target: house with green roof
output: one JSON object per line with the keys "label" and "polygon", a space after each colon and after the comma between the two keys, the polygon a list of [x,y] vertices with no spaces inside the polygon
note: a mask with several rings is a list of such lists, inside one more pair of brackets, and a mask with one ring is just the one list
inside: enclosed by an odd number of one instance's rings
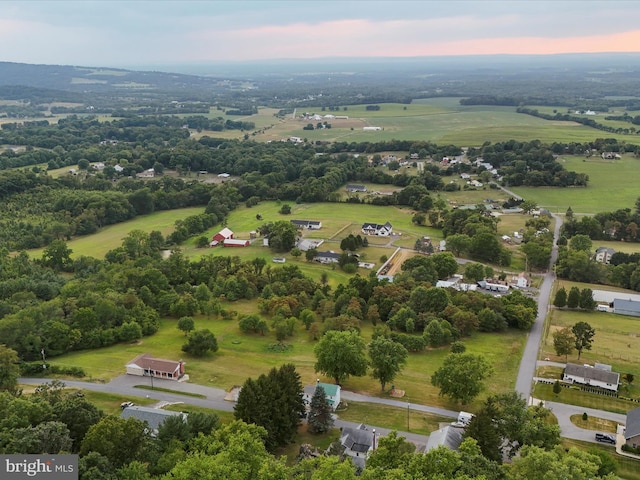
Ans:
{"label": "house with green roof", "polygon": [[340,392],[341,390],[339,385],[323,383],[318,380],[315,385],[305,386],[303,392],[303,398],[307,405],[310,405],[313,396],[317,387],[322,387],[325,393],[325,396],[329,404],[332,408],[334,412],[340,403]]}

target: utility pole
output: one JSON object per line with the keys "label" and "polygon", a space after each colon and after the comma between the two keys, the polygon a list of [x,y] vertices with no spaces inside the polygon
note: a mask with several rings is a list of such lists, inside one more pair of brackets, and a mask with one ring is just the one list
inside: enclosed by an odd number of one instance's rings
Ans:
{"label": "utility pole", "polygon": [[410,404],[408,401],[407,406],[407,430],[409,433],[410,429]]}

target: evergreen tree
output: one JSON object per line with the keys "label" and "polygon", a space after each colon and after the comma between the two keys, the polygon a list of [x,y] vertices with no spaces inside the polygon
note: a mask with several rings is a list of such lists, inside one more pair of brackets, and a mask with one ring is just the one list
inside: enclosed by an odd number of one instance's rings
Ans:
{"label": "evergreen tree", "polygon": [[553,303],[554,307],[562,308],[566,306],[567,304],[567,293],[565,288],[561,286],[561,288],[557,290]]}
{"label": "evergreen tree", "polygon": [[596,303],[593,297],[593,292],[590,288],[585,288],[581,290],[580,294],[579,307],[586,310],[590,311],[595,309]]}
{"label": "evergreen tree", "polygon": [[498,410],[493,398],[489,397],[485,402],[483,407],[471,421],[464,433],[464,438],[471,438],[475,439],[482,452],[483,456],[490,460],[502,463],[502,454],[501,450],[502,440],[501,435],[495,427],[494,420],[498,415]]}
{"label": "evergreen tree", "polygon": [[333,426],[334,422],[332,416],[332,409],[326,397],[325,389],[321,386],[317,386],[311,400],[308,421],[308,431],[311,433],[323,433],[329,431]]}
{"label": "evergreen tree", "polygon": [[580,290],[575,286],[570,289],[567,299],[567,307],[570,308],[574,309],[578,307],[579,306],[580,298]]}
{"label": "evergreen tree", "polygon": [[267,448],[271,451],[290,442],[296,432],[299,422],[305,411],[304,402],[302,398],[302,386],[299,375],[292,364],[286,364],[278,369],[274,368],[266,375],[261,375],[255,380],[247,379],[238,396],[238,400],[235,407],[235,418],[264,427],[268,433],[265,442]]}

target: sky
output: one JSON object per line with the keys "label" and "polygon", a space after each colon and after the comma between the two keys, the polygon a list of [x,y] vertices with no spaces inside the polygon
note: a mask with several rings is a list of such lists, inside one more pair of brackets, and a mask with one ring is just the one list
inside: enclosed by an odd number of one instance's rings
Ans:
{"label": "sky", "polygon": [[640,1],[547,0],[447,0],[379,1],[371,0],[203,1],[138,0],[118,1],[0,0],[0,61],[131,68],[155,65],[187,65],[281,59],[305,59],[339,57],[402,57],[500,54],[542,54],[640,51]]}

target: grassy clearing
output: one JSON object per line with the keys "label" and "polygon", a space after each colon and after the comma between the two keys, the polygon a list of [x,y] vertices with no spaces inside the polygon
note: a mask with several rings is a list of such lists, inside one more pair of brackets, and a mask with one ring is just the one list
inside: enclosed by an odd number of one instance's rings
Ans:
{"label": "grassy clearing", "polygon": [[[151,214],[137,217],[131,220],[105,227],[95,234],[75,238],[67,242],[67,246],[72,250],[71,257],[89,256],[102,259],[107,252],[122,245],[122,241],[132,230],[141,230],[148,232],[155,230],[159,231],[165,236],[174,231],[175,222],[188,216],[203,213],[204,207],[190,207],[180,209],[155,212]],[[43,248],[27,251],[31,257],[41,257]]]}
{"label": "grassy clearing", "polygon": [[162,408],[165,410],[174,411],[188,413],[194,413],[198,412],[207,413],[215,413],[219,418],[221,424],[229,423],[236,419],[233,412],[213,409],[180,403],[167,405]]}
{"label": "grassy clearing", "polygon": [[581,320],[590,324],[596,330],[591,350],[585,350],[578,361],[577,353],[568,356],[568,361],[572,363],[606,363],[612,365],[613,371],[622,373],[631,373],[640,379],[640,338],[637,333],[640,328],[640,319],[636,318],[600,312],[584,312],[552,309],[549,318],[549,331],[542,346],[541,353],[542,357],[564,362],[564,357],[557,357],[553,348],[553,342],[552,333],[557,329],[573,325]]}
{"label": "grassy clearing", "polygon": [[560,394],[556,395],[553,392],[553,385],[539,383],[535,385],[533,395],[536,399],[565,403],[581,407],[590,408],[624,414],[633,409],[638,407],[638,404],[630,401],[608,396],[600,395],[570,388],[562,388]]}
{"label": "grassy clearing", "polygon": [[[140,353],[149,353],[161,358],[184,359],[187,372],[194,383],[228,389],[284,363],[294,363],[305,384],[313,384],[318,377],[314,369],[315,357],[313,353],[314,342],[309,339],[302,326],[288,342],[293,347],[285,352],[272,352],[268,347],[276,342],[272,334],[266,336],[241,334],[236,320],[222,320],[197,317],[196,328],[208,328],[217,336],[220,351],[202,358],[187,357],[181,350],[185,337],[176,327],[176,320],[162,319],[160,330],[154,335],[134,344],[121,344],[97,350],[74,352],[52,360],[52,364],[83,367],[90,379],[106,381],[124,373],[124,365]],[[479,334],[465,340],[468,352],[484,355],[494,368],[494,374],[489,378],[485,392],[473,403],[465,408],[475,409],[488,394],[513,389],[526,336],[523,332],[511,331],[501,334]],[[406,391],[407,398],[411,403],[437,405],[454,410],[461,407],[438,395],[438,389],[430,385],[430,378],[448,353],[447,347],[409,355],[407,366],[394,382],[397,387]],[[378,382],[368,376],[351,378],[344,383],[344,389],[382,397]],[[235,302],[228,306],[242,314],[256,311],[255,302]],[[372,327],[365,323],[362,327],[363,336],[367,342],[371,339]]]}
{"label": "grassy clearing", "polygon": [[398,408],[385,406],[383,407],[377,404],[367,403],[349,402],[348,407],[337,412],[339,418],[342,420],[358,422],[398,431],[407,431],[420,434],[427,435],[440,428],[440,423],[451,423],[451,418],[420,412],[405,408]]}
{"label": "grassy clearing", "polygon": [[513,188],[514,192],[528,200],[532,200],[556,213],[564,213],[570,205],[575,214],[585,213],[589,214],[606,211],[613,211],[624,207],[633,208],[638,195],[637,176],[640,159],[634,157],[630,154],[624,154],[621,160],[605,160],[596,156],[587,159],[581,156],[562,156],[558,160],[566,169],[589,175],[589,185],[585,188],[519,187]]}
{"label": "grassy clearing", "polygon": [[640,480],[640,460],[636,460],[628,457],[620,456],[615,453],[615,447],[611,445],[596,444],[589,442],[567,439],[562,439],[561,446],[567,449],[574,447],[583,450],[597,449],[606,452],[612,456],[618,467],[616,473],[621,479],[630,480]]}
{"label": "grassy clearing", "polygon": [[121,404],[126,401],[130,401],[138,405],[150,405],[157,402],[156,400],[140,397],[132,397],[124,395],[88,390],[81,390],[87,400],[108,415],[119,415],[121,411]]}
{"label": "grassy clearing", "polygon": [[586,421],[583,418],[581,414],[571,415],[570,419],[573,424],[581,428],[591,430],[603,432],[616,433],[617,431],[617,422],[609,420],[596,417],[588,417]]}

